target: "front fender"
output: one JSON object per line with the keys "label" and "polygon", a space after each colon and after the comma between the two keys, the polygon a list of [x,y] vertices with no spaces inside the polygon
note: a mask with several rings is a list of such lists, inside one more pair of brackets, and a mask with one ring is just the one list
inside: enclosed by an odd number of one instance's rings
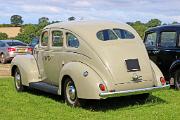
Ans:
{"label": "front fender", "polygon": [[18,55],[12,60],[11,65],[11,73],[12,71],[11,75],[13,75],[13,71],[14,71],[13,69],[17,67],[19,68],[21,74],[22,84],[26,86],[29,86],[29,83],[32,82],[36,82],[40,81],[39,76],[39,72],[36,61],[33,55]]}
{"label": "front fender", "polygon": [[[59,88],[59,93],[61,93],[62,81],[63,77],[68,75],[73,80],[77,90],[77,94],[78,98],[89,99],[100,99],[100,97],[99,95],[101,91],[100,92],[99,85],[101,83],[105,84],[104,83],[100,76],[91,68],[87,65],[79,62],[72,62],[65,64],[62,69],[60,75],[60,81],[59,85],[60,89]],[[84,76],[84,72],[88,71],[88,75],[86,76]]]}
{"label": "front fender", "polygon": [[150,60],[151,62],[151,66],[153,71],[153,75],[155,79],[155,86],[162,86],[161,82],[160,81],[160,77],[164,77],[162,73],[155,63],[154,62]]}

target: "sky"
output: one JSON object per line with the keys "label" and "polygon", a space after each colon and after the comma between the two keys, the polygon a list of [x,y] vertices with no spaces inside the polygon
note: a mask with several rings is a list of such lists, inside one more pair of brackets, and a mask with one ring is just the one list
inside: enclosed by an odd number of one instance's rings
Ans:
{"label": "sky", "polygon": [[68,17],[74,16],[78,20],[107,20],[123,22],[130,22],[139,21],[146,22],[154,18],[160,19],[164,23],[170,23],[174,21],[180,22],[180,0],[5,0],[0,0],[0,24],[6,23],[6,24],[10,23],[10,17],[13,15],[22,15],[24,23],[38,23],[38,19],[41,17],[48,17],[52,21],[66,21]]}

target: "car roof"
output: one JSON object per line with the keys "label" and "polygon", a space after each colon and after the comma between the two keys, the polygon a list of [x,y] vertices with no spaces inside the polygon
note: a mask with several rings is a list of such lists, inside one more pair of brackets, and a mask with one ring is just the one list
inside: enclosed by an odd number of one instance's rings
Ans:
{"label": "car roof", "polygon": [[177,25],[164,25],[156,27],[151,28],[146,31],[146,32],[150,32],[161,31],[169,30],[170,31],[180,31],[180,24],[175,24]]}
{"label": "car roof", "polygon": [[23,41],[15,40],[0,40],[0,41],[8,43],[6,42],[21,42]]}
{"label": "car roof", "polygon": [[137,38],[141,39],[135,30],[130,26],[126,24],[117,22],[107,21],[95,20],[97,21],[93,20],[89,20],[91,21],[72,21],[56,23],[49,25],[44,28],[45,31],[45,29],[58,28],[65,29],[70,31],[73,32],[78,35],[86,41],[93,41],[98,38],[96,36],[97,32],[98,32],[105,29],[109,29],[118,28],[127,30],[134,34]]}

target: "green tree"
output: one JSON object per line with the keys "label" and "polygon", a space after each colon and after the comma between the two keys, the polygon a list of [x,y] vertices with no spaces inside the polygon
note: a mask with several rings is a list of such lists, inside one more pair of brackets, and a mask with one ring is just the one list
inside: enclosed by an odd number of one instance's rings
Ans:
{"label": "green tree", "polygon": [[145,23],[140,22],[142,21],[137,21],[135,22],[127,22],[127,24],[128,24],[134,28],[138,33],[143,40],[144,37],[144,33],[148,28]]}
{"label": "green tree", "polygon": [[158,19],[151,19],[150,21],[146,23],[147,27],[153,27],[160,26],[162,22]]}
{"label": "green tree", "polygon": [[11,19],[11,24],[15,25],[16,26],[22,25],[23,23],[22,17],[19,15],[15,15],[11,16],[11,17],[10,21]]}
{"label": "green tree", "polygon": [[180,24],[176,21],[173,21],[172,24]]}
{"label": "green tree", "polygon": [[69,21],[74,21],[76,18],[72,16],[73,17],[69,17],[68,20]]}
{"label": "green tree", "polygon": [[22,41],[26,43],[29,43],[33,38],[37,36],[37,34],[38,30],[39,30],[37,25],[30,24],[24,25],[21,29],[21,33],[17,34],[19,35],[14,38]]}
{"label": "green tree", "polygon": [[0,40],[3,40],[8,39],[8,35],[5,33],[0,32]]}
{"label": "green tree", "polygon": [[39,17],[39,24],[46,23],[46,24],[49,23],[49,18],[45,17],[41,17],[40,19]]}

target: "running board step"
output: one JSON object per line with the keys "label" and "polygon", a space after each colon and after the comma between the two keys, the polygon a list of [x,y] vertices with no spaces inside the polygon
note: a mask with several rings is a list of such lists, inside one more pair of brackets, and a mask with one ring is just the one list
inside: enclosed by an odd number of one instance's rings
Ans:
{"label": "running board step", "polygon": [[51,93],[57,95],[58,93],[58,87],[52,85],[42,82],[32,82],[34,83],[29,83],[29,87],[40,90],[46,92]]}

